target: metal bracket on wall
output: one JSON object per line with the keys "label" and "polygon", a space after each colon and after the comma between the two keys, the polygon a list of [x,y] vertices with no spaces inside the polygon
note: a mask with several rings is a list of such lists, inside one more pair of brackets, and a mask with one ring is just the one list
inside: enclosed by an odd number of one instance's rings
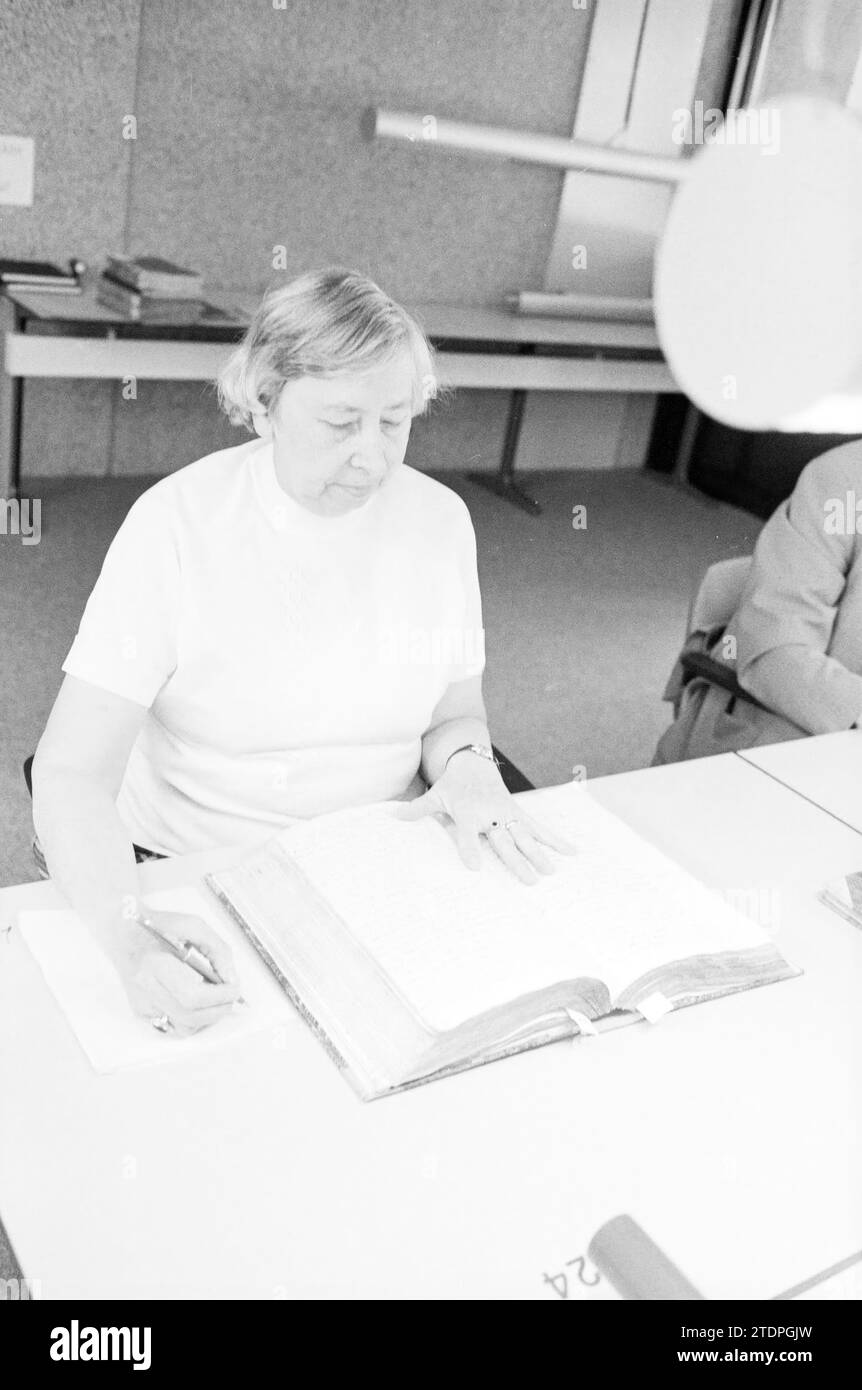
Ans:
{"label": "metal bracket on wall", "polygon": [[[692,108],[714,0],[622,0],[600,0],[595,12],[572,137],[617,151],[637,151],[675,162],[684,152],[674,140],[674,111]],[[670,183],[607,177],[593,171],[569,170],[563,180],[556,225],[546,269],[545,290],[645,298],[651,296],[653,256],[672,195]]]}

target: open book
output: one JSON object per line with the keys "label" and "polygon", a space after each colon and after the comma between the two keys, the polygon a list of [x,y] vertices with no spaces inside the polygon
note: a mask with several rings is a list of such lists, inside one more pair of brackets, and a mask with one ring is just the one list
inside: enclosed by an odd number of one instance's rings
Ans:
{"label": "open book", "polygon": [[826,885],[819,895],[821,900],[858,928],[862,929],[862,871],[856,871]]}
{"label": "open book", "polygon": [[530,796],[530,813],[555,827],[578,847],[572,856],[554,855],[557,871],[531,886],[521,884],[486,845],[480,872],[464,868],[449,830],[435,819],[406,823],[396,802],[324,815],[284,831],[236,867],[209,875],[205,881],[225,904],[362,1098],[367,1099],[601,1026],[656,1017],[672,1009],[797,975],[761,929],[740,915],[600,806],[583,787],[574,784]]}

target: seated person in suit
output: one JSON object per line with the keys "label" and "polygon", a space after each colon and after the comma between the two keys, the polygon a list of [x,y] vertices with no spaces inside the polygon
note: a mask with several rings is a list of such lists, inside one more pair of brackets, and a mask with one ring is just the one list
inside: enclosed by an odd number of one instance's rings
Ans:
{"label": "seated person in suit", "polygon": [[143,929],[133,845],[164,856],[261,841],[296,819],[384,799],[411,801],[407,816],[444,815],[467,867],[478,868],[481,835],[517,877],[530,883],[553,866],[544,844],[565,848],[512,801],[493,760],[482,695],[484,656],[475,539],[467,507],[452,490],[403,464],[412,418],[423,411],[434,386],[431,349],[416,322],[364,275],[337,269],[309,274],[267,295],[221,377],[221,398],[232,420],[254,430],[256,438],[181,468],[146,491],[133,505],[112,543],[63,667],[65,677],[33,764],[34,822],[50,873],[69,901],[90,924],[124,980],[133,1007],[160,1027],[186,1033],[219,1019],[237,996],[232,962],[205,922],[179,914],[145,910],[165,936],[190,940],[211,956],[224,984],[207,983]]}
{"label": "seated person in suit", "polygon": [[760,532],[742,598],[725,631],[714,635],[709,653],[735,673],[742,691],[755,699],[737,696],[698,676],[689,681],[682,692],[676,719],[660,740],[653,765],[857,727],[862,723],[862,441],[851,441],[830,450],[806,465],[790,498],[778,508]]}

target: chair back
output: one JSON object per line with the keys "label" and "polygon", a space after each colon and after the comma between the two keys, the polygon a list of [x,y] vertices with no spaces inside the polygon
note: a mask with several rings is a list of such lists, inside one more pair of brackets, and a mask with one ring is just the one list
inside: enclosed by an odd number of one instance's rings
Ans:
{"label": "chair back", "polygon": [[[708,652],[712,634],[726,626],[739,605],[752,562],[752,556],[742,556],[717,562],[708,568],[690,604],[683,647],[670,674],[662,699],[673,704],[675,718],[678,714],[685,685],[695,672],[694,664],[700,665],[697,673],[710,679],[704,660],[716,668],[715,675],[720,677],[719,683],[727,688],[726,673],[718,672],[719,663],[713,662]],[[735,676],[731,669],[730,677],[736,694],[737,688]]]}
{"label": "chair back", "polygon": [[720,561],[709,566],[693,599],[689,612],[686,638],[697,632],[707,632],[714,628],[726,626],[739,605],[752,562],[752,556],[742,556]]}

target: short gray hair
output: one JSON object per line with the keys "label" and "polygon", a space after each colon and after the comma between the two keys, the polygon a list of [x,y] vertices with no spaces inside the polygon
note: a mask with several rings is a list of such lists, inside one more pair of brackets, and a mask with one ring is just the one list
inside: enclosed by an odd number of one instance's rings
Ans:
{"label": "short gray hair", "polygon": [[352,270],[332,267],[305,273],[285,286],[266,292],[243,339],[226,364],[218,380],[219,401],[232,423],[253,429],[253,415],[270,411],[286,382],[305,376],[325,377],[368,370],[382,364],[405,348],[410,350],[414,366],[412,415],[421,414],[438,391],[433,350],[417,321],[369,278]]}

